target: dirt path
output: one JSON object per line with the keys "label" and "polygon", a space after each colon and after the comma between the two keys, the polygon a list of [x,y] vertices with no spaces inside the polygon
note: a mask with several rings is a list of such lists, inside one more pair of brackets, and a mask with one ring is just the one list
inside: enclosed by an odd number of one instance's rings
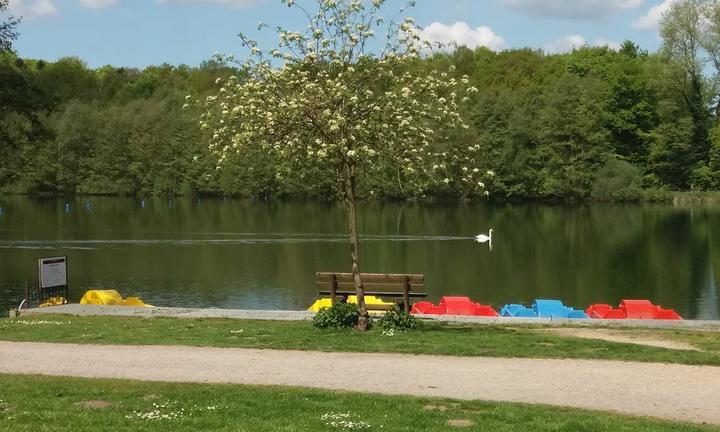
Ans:
{"label": "dirt path", "polygon": [[698,348],[690,344],[686,343],[634,334],[630,332],[615,331],[607,329],[569,328],[553,328],[540,331],[541,332],[567,337],[575,337],[587,339],[603,340],[613,342],[624,343],[684,351],[703,351]]}
{"label": "dirt path", "polygon": [[[384,354],[360,354],[159,346],[113,346],[0,342],[0,374],[39,374],[96,378],[100,377],[155,381],[283,385],[393,394],[534,403],[611,411],[629,414],[720,425],[720,368],[710,367],[601,361],[470,358]],[[350,378],[358,364],[368,372],[360,382]]]}

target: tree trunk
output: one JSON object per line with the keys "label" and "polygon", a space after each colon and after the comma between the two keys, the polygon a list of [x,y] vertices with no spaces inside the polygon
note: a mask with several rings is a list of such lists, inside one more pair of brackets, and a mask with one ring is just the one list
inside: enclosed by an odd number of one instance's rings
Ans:
{"label": "tree trunk", "polygon": [[364,331],[368,330],[369,317],[364,297],[364,289],[360,275],[359,264],[359,245],[357,227],[357,220],[355,202],[355,166],[349,163],[345,163],[345,177],[344,181],[345,185],[345,201],[349,225],[353,279],[355,287],[360,314],[357,325],[357,330]]}

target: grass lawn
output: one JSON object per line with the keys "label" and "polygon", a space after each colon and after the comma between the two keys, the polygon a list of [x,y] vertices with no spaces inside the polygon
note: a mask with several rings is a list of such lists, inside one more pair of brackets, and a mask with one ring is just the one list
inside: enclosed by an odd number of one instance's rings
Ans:
{"label": "grass lawn", "polygon": [[0,340],[104,344],[172,345],[329,351],[402,353],[500,357],[601,359],[689,364],[720,366],[720,333],[679,330],[622,329],[614,331],[654,338],[690,343],[703,351],[683,351],[555,335],[537,331],[538,327],[493,327],[425,322],[415,331],[387,336],[377,329],[364,334],[351,330],[320,330],[313,328],[310,322],[251,321],[220,319],[129,318],[125,317],[79,317],[55,315],[0,319]]}
{"label": "grass lawn", "polygon": [[[457,430],[538,432],[542,431],[593,432],[719,431],[714,427],[665,422],[571,409],[501,403],[465,402],[425,398],[397,397],[274,387],[149,383],[115,380],[100,380],[0,375],[0,431],[51,431],[55,432],[150,431],[311,431],[315,432],[348,430],[387,431],[440,431]],[[455,422],[466,427],[451,426],[449,422]]]}

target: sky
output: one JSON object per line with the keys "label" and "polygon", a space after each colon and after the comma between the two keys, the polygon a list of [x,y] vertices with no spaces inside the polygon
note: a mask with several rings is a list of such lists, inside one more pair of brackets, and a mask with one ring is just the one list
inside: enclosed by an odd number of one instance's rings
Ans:
{"label": "sky", "polygon": [[[10,13],[23,18],[14,48],[22,57],[50,60],[71,56],[79,57],[91,67],[107,65],[137,67],[166,63],[196,66],[218,53],[244,56],[237,36],[241,31],[258,40],[260,46],[269,49],[277,46],[277,37],[271,30],[257,31],[257,25],[261,20],[272,28],[282,26],[292,30],[303,30],[307,23],[296,9],[282,5],[279,0],[10,0]],[[445,42],[453,42],[473,48],[481,45],[496,50],[527,47],[553,52],[564,52],[583,45],[604,45],[616,47],[625,40],[630,39],[652,53],[659,48],[658,21],[675,0],[416,0],[416,6],[407,12],[423,29],[423,38]],[[388,0],[386,10],[392,15],[406,3],[402,0]],[[310,4],[317,0],[295,0],[301,4]]]}

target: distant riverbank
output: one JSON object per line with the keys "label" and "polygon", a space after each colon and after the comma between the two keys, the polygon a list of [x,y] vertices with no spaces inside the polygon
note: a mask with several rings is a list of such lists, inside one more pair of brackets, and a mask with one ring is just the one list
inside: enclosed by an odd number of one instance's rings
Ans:
{"label": "distant riverbank", "polygon": [[675,206],[720,206],[720,192],[677,192],[672,194],[672,201]]}
{"label": "distant riverbank", "polygon": [[[477,198],[470,200],[453,197],[442,199],[431,197],[422,202],[429,204],[445,203],[446,204],[468,202],[487,202],[495,204],[552,204],[581,205],[597,203],[618,204],[642,204],[653,203],[660,204],[665,203],[683,206],[710,206],[720,205],[720,191],[705,191],[701,192],[687,191],[643,190],[632,198],[598,199],[591,197],[581,200],[576,199],[568,200],[560,198],[551,199],[529,198],[515,198],[492,196],[486,199]],[[42,199],[60,199],[75,200],[85,198],[133,198],[141,200],[165,199],[202,200],[223,200],[232,199],[253,201],[288,202],[305,202],[312,203],[335,202],[330,198],[324,199],[308,197],[276,196],[248,196],[236,194],[181,194],[169,195],[147,194],[89,193],[64,194],[60,192],[50,192],[28,193],[10,189],[0,188],[0,200],[4,196],[10,197],[15,196]],[[405,200],[398,198],[378,198],[366,197],[360,200],[366,202],[386,203],[419,202],[416,200]]]}

